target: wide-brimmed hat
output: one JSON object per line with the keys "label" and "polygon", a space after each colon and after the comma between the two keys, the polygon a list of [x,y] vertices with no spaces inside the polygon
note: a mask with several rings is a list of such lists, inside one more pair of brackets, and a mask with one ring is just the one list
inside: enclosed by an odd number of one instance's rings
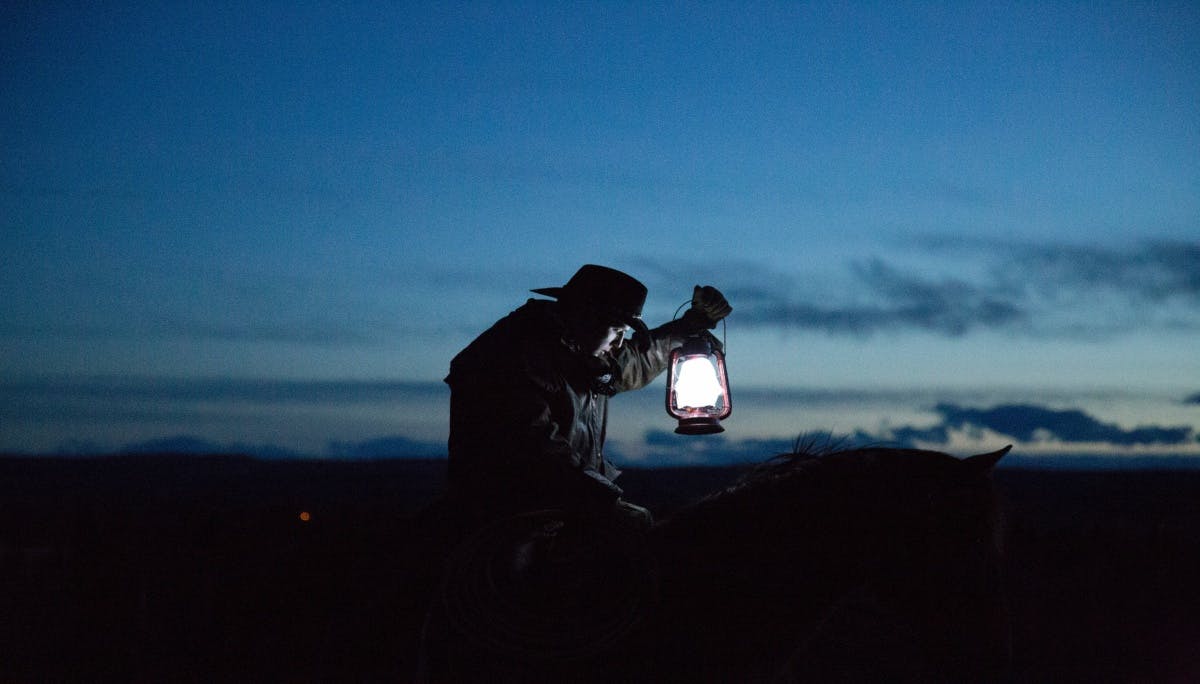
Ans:
{"label": "wide-brimmed hat", "polygon": [[556,298],[561,302],[573,306],[583,306],[593,309],[599,316],[607,316],[631,326],[638,332],[646,331],[646,326],[641,320],[641,314],[647,295],[647,288],[641,282],[625,273],[611,268],[592,264],[588,264],[581,267],[564,286],[533,289],[532,292]]}

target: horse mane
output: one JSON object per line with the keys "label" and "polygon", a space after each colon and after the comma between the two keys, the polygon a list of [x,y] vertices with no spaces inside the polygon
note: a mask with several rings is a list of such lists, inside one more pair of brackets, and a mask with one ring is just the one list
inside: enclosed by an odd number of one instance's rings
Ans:
{"label": "horse mane", "polygon": [[847,438],[824,433],[813,434],[803,433],[794,440],[791,451],[775,455],[754,465],[725,488],[710,493],[685,508],[701,508],[714,505],[727,498],[750,498],[775,489],[788,486],[793,480],[799,480],[818,471],[835,469],[841,471],[844,477],[867,477],[880,468],[881,457],[886,458],[890,452],[906,452],[914,454],[934,454],[938,452],[898,449],[876,444],[852,446]]}
{"label": "horse mane", "polygon": [[954,516],[967,523],[964,514],[982,528],[994,525],[994,493],[989,478],[990,468],[971,469],[964,460],[941,452],[880,445],[848,446],[846,438],[803,434],[795,440],[792,451],[776,455],[750,468],[730,485],[709,494],[676,511],[657,526],[662,533],[675,534],[683,527],[692,527],[701,535],[705,529],[727,527],[727,519],[754,519],[758,525],[790,527],[808,525],[815,515],[859,518],[884,517],[900,525],[904,519]]}
{"label": "horse mane", "polygon": [[808,467],[818,459],[848,452],[854,450],[849,447],[847,438],[834,436],[830,434],[813,434],[803,433],[793,443],[792,451],[776,455],[755,465],[752,469],[742,475],[729,487],[713,495],[728,494],[744,488],[761,486],[762,483],[769,482],[788,477],[800,470]]}

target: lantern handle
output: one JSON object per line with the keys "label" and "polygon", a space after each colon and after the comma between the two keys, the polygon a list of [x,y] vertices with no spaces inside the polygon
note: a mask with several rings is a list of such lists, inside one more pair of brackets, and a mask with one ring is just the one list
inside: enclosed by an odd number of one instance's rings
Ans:
{"label": "lantern handle", "polygon": [[[722,337],[720,341],[722,353],[724,352],[726,343],[727,331],[727,325],[725,319],[721,318],[722,330]],[[676,320],[685,306],[690,306],[693,300],[689,299],[683,302],[675,311],[672,318],[672,321]]]}
{"label": "lantern handle", "polygon": [[675,311],[672,317],[672,321],[676,320],[679,316],[681,311],[683,310],[685,306],[689,306],[693,300],[689,299],[683,302]]}

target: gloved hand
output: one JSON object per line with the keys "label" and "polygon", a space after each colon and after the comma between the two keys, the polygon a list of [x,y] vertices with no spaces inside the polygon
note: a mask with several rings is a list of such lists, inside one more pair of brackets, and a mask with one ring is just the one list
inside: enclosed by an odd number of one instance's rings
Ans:
{"label": "gloved hand", "polygon": [[614,502],[612,511],[620,525],[640,531],[648,530],[653,524],[653,515],[647,508],[618,499]]}
{"label": "gloved hand", "polygon": [[683,328],[688,332],[698,332],[715,328],[717,323],[724,318],[731,312],[732,308],[720,291],[713,287],[696,285],[693,292],[691,308],[679,319],[683,322]]}

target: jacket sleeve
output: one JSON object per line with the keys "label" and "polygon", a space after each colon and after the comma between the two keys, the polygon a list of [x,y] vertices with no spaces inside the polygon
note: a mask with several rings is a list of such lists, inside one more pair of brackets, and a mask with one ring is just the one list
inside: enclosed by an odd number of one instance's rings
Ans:
{"label": "jacket sleeve", "polygon": [[620,497],[623,490],[602,473],[583,466],[564,434],[569,428],[556,423],[546,397],[535,394],[526,397],[527,413],[522,424],[528,426],[525,436],[526,456],[530,461],[527,466],[542,473],[559,486],[564,488],[563,494],[582,508],[592,508],[610,503]]}
{"label": "jacket sleeve", "polygon": [[616,357],[616,363],[621,375],[615,382],[616,391],[625,391],[639,389],[649,384],[667,369],[672,351],[683,344],[685,336],[678,330],[678,326],[669,323],[649,331],[651,340],[645,351],[639,351],[634,343],[623,345]]}

